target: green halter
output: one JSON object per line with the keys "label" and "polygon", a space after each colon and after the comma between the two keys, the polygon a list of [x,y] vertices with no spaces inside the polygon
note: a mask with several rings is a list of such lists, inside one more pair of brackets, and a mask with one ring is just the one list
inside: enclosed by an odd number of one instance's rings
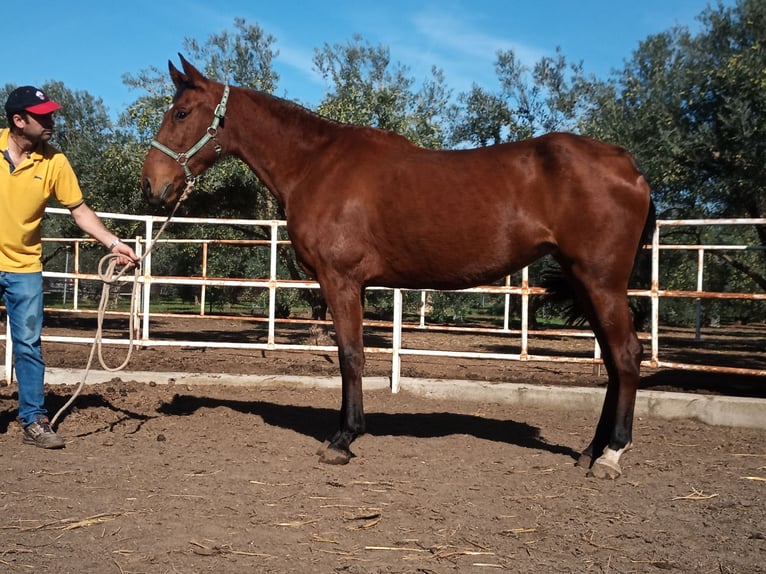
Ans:
{"label": "green halter", "polygon": [[226,85],[220,102],[215,109],[213,121],[204,134],[190,149],[182,153],[177,153],[156,140],[152,140],[150,145],[174,159],[183,168],[186,178],[187,184],[196,180],[188,166],[188,160],[201,149],[211,140],[214,140],[215,144],[214,150],[219,158],[221,153],[221,147],[217,139],[217,132],[220,121],[224,119],[226,112],[226,108],[229,96],[230,86]]}

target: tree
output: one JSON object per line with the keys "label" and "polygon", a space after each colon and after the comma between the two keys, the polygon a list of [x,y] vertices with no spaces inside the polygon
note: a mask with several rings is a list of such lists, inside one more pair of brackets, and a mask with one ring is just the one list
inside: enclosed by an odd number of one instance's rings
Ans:
{"label": "tree", "polygon": [[469,92],[459,94],[457,98],[458,104],[451,107],[451,124],[450,143],[457,147],[467,146],[472,147],[480,147],[499,144],[507,140],[508,136],[508,127],[512,122],[512,112],[507,102],[502,96],[491,93],[478,85],[474,84]]}
{"label": "tree", "polygon": [[584,96],[589,90],[590,80],[586,79],[582,64],[570,64],[557,46],[555,57],[543,57],[530,68],[520,61],[512,49],[498,52],[495,66],[500,90],[494,93],[475,85],[467,92],[458,95],[457,104],[451,108],[451,144],[457,146],[480,146],[524,139],[553,131],[574,130]]}
{"label": "tree", "polygon": [[[745,0],[733,7],[710,9],[703,13],[702,20],[706,30],[692,42],[691,74],[700,87],[695,99],[687,104],[691,113],[689,131],[693,139],[690,148],[690,162],[699,169],[703,180],[716,182],[715,186],[704,186],[705,198],[721,207],[716,213],[721,216],[763,218],[766,214],[766,83],[766,5],[762,0]],[[762,246],[766,244],[766,225],[757,228]],[[711,191],[719,191],[713,197]]]}
{"label": "tree", "polygon": [[[766,24],[766,4],[759,0],[743,0],[734,6],[711,8],[701,14],[702,31],[695,37],[683,26],[650,37],[641,43],[624,70],[615,78],[594,89],[592,103],[580,122],[584,132],[622,144],[633,151],[655,187],[655,196],[664,212],[672,216],[699,217],[763,217],[766,211],[766,142],[762,135],[766,129],[766,48],[764,31]],[[758,230],[761,244],[766,245],[766,227]]]}
{"label": "tree", "polygon": [[248,24],[244,18],[238,17],[234,19],[235,32],[231,33],[225,30],[219,34],[212,34],[203,45],[196,40],[189,38],[185,39],[184,46],[187,56],[204,63],[204,72],[209,78],[219,81],[270,93],[275,91],[279,78],[278,74],[273,68],[273,60],[279,54],[273,47],[277,39],[268,34],[257,24]]}
{"label": "tree", "polygon": [[[623,71],[607,81],[594,85],[587,110],[581,117],[582,132],[621,144],[633,152],[652,185],[660,216],[673,218],[764,217],[766,213],[766,79],[763,72],[766,67],[766,4],[761,0],[741,0],[735,6],[725,7],[720,4],[704,11],[699,18],[702,28],[695,36],[685,27],[677,27],[642,41]],[[741,252],[736,254],[723,254],[706,266],[707,288],[749,290],[753,285],[766,286],[763,252]],[[665,237],[670,241],[706,243],[744,243],[766,245],[766,225],[733,230],[709,229],[683,229]],[[670,252],[662,256],[675,264],[662,266],[670,272],[660,280],[668,289],[685,282],[682,271],[690,266],[682,254]],[[667,311],[673,304],[663,306]]]}
{"label": "tree", "polygon": [[419,88],[405,65],[391,63],[389,49],[384,46],[372,47],[357,35],[347,44],[326,45],[315,51],[314,64],[317,70],[329,85],[328,92],[317,108],[318,113],[341,122],[374,127],[399,133],[419,145],[437,150],[446,144],[442,116],[450,97],[443,74],[439,69],[432,68],[430,76],[422,81]]}

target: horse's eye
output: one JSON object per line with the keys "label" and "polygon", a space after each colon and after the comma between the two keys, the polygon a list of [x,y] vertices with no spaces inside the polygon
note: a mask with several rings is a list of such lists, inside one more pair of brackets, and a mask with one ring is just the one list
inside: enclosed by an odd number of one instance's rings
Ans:
{"label": "horse's eye", "polygon": [[188,114],[186,111],[182,110],[177,110],[176,112],[175,110],[174,118],[177,120],[183,120]]}

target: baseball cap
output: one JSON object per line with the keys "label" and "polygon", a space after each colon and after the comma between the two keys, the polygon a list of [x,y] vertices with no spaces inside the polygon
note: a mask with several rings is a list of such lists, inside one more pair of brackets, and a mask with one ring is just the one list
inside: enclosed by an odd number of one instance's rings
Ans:
{"label": "baseball cap", "polygon": [[61,108],[59,104],[50,99],[42,90],[32,86],[22,86],[12,91],[7,98],[5,105],[6,114],[17,113],[23,111],[27,111],[34,114],[43,115],[51,113]]}

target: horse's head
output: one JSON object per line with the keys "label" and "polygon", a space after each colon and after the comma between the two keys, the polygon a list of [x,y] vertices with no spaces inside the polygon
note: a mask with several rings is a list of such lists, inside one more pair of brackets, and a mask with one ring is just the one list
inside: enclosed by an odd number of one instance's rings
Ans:
{"label": "horse's head", "polygon": [[190,181],[210,167],[221,155],[222,150],[219,140],[219,124],[222,128],[229,88],[207,79],[179,54],[183,68],[182,73],[169,61],[170,75],[176,89],[172,105],[165,113],[161,126],[144,161],[141,177],[141,187],[146,198],[151,204],[171,205]]}

